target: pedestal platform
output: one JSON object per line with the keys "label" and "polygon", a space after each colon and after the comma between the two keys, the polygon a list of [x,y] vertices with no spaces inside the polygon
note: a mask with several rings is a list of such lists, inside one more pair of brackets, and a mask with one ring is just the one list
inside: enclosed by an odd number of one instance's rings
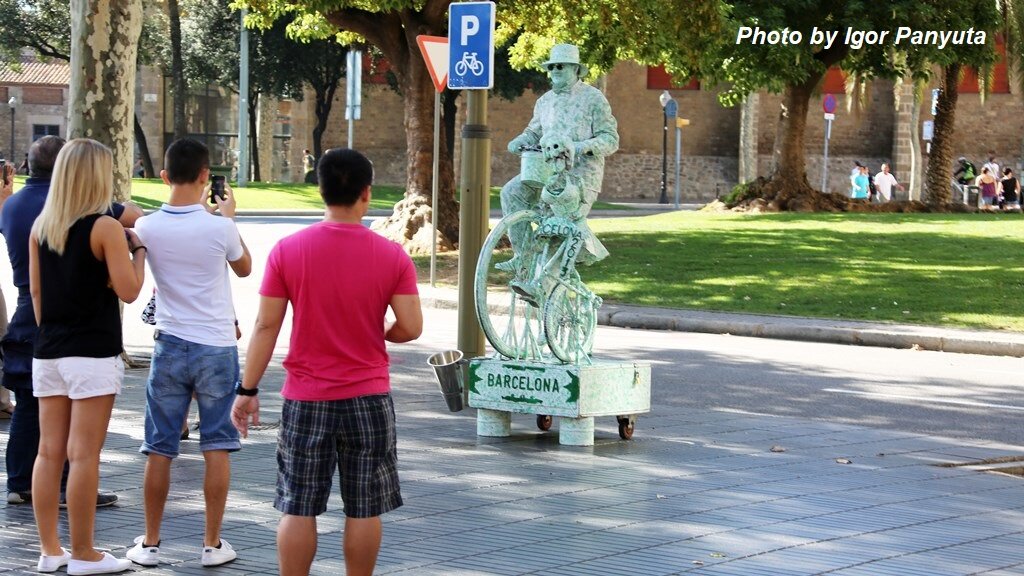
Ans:
{"label": "pedestal platform", "polygon": [[[511,413],[523,413],[559,417],[559,444],[585,446],[594,444],[594,416],[617,416],[621,435],[625,438],[631,437],[636,415],[650,411],[651,368],[649,364],[614,361],[596,361],[590,365],[556,364],[488,358],[476,358],[469,361],[468,382],[468,400],[471,407],[477,408],[478,436],[505,437],[511,435]],[[543,430],[545,420],[539,416],[538,424]]]}

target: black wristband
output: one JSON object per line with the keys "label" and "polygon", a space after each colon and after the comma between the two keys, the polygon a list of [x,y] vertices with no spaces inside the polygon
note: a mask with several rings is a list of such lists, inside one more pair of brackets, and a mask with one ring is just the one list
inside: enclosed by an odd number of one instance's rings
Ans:
{"label": "black wristband", "polygon": [[256,396],[260,390],[258,388],[248,389],[242,387],[240,382],[236,384],[235,391],[236,395],[241,396]]}
{"label": "black wristband", "polygon": [[147,250],[147,254],[148,252],[148,248],[144,245],[140,245],[130,249],[130,252],[133,256],[138,250],[142,249]]}

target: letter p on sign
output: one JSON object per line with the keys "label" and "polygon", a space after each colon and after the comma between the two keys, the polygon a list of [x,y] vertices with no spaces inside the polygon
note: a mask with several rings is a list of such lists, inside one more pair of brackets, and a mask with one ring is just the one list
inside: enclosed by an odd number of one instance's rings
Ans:
{"label": "letter p on sign", "polygon": [[461,19],[461,35],[459,45],[468,45],[470,37],[475,35],[479,32],[480,26],[480,22],[478,17],[472,15],[468,15]]}

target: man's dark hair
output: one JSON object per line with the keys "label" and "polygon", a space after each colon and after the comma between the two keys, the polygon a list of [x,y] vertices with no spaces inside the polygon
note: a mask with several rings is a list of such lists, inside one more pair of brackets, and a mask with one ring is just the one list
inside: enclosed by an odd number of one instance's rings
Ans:
{"label": "man's dark hair", "polygon": [[321,157],[317,166],[320,194],[326,205],[331,206],[351,206],[355,204],[366,187],[372,184],[373,178],[373,169],[372,164],[362,153],[351,149],[338,148],[329,150]]}
{"label": "man's dark hair", "polygon": [[172,143],[165,152],[164,165],[168,179],[173,184],[189,184],[197,181],[202,170],[210,166],[209,150],[203,143],[189,138],[183,138]]}
{"label": "man's dark hair", "polygon": [[42,137],[34,142],[29,149],[28,158],[30,176],[36,178],[49,178],[52,174],[56,158],[59,152],[66,142],[62,137],[50,135]]}

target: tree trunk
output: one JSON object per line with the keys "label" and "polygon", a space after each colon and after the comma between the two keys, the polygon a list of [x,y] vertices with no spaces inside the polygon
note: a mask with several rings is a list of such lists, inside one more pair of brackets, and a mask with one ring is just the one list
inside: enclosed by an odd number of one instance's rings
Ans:
{"label": "tree trunk", "polygon": [[72,25],[71,36],[71,59],[70,104],[68,133],[70,138],[86,137],[100,141],[112,149],[114,163],[114,195],[117,200],[127,200],[130,196],[131,170],[134,163],[133,128],[137,52],[143,14],[140,0],[71,0],[70,7]]}
{"label": "tree trunk", "polygon": [[258,136],[259,146],[257,154],[261,168],[262,181],[273,181],[274,138],[273,133],[276,121],[277,99],[264,93],[259,95],[258,130]]}
{"label": "tree trunk", "polygon": [[[439,146],[438,203],[439,215],[432,215],[433,115],[434,86],[414,40],[405,59],[403,72],[398,74],[404,102],[404,119],[407,141],[407,181],[405,197],[397,203],[391,216],[375,222],[374,229],[383,235],[403,245],[410,253],[429,253],[432,245],[432,225],[437,221],[439,250],[455,249],[458,237],[458,205],[454,197],[455,184],[451,157],[446,146]],[[448,136],[442,121],[439,138],[445,143]]]}
{"label": "tree trunk", "polygon": [[314,87],[316,95],[315,109],[316,121],[312,132],[313,138],[313,154],[314,158],[318,159],[322,156],[323,148],[322,140],[326,129],[334,98],[337,88],[337,83],[333,84],[327,83],[327,84]]}
{"label": "tree trunk", "polygon": [[926,188],[924,200],[929,203],[939,204],[951,202],[951,190],[952,140],[955,125],[955,113],[958,96],[958,85],[961,67],[958,62],[943,67],[940,91],[937,102],[933,136],[926,179]]}
{"label": "tree trunk", "polygon": [[[187,93],[187,88],[185,80],[181,41],[181,27],[178,0],[168,0],[167,6],[168,10],[172,61],[172,86],[174,94],[173,109],[173,136],[174,140],[186,138],[188,131],[185,108]],[[208,126],[205,131],[209,132]]]}
{"label": "tree trunk", "polygon": [[778,169],[781,150],[781,143],[784,131],[785,123],[788,116],[788,112],[784,103],[780,101],[775,130],[773,138],[772,153],[769,170],[769,174],[775,174]]}
{"label": "tree trunk", "polygon": [[251,181],[261,181],[261,169],[259,161],[259,144],[257,115],[260,93],[251,93],[247,103],[248,112],[249,134],[249,155],[251,166]]}
{"label": "tree trunk", "polygon": [[759,105],[759,94],[754,92],[747,95],[742,105],[741,112],[740,134],[738,168],[738,185],[752,181],[757,177],[758,167],[758,127]]}
{"label": "tree trunk", "polygon": [[805,130],[810,97],[822,74],[814,74],[801,84],[787,86],[783,99],[787,114],[783,124],[782,140],[779,152],[779,163],[773,179],[777,183],[779,191],[790,191],[794,193],[811,189],[806,177],[805,140]]}
{"label": "tree trunk", "polygon": [[155,173],[145,133],[138,118],[137,114],[134,114],[134,132],[135,140],[140,152],[140,156],[143,162],[144,177],[149,178],[153,178]]}

